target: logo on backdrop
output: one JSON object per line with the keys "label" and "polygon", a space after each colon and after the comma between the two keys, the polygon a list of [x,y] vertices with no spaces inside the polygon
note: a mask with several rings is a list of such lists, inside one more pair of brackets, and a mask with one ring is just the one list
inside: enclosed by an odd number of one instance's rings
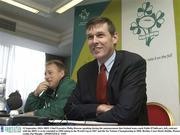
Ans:
{"label": "logo on backdrop", "polygon": [[80,20],[80,25],[85,25],[87,22],[88,18],[90,14],[90,12],[89,12],[85,9],[83,9],[79,15],[81,22]]}
{"label": "logo on backdrop", "polygon": [[89,15],[90,15],[89,11],[88,13],[86,9],[83,9],[79,15],[79,17],[83,20],[87,20]]}
{"label": "logo on backdrop", "polygon": [[159,33],[158,29],[161,28],[162,24],[165,22],[164,15],[165,17],[165,13],[159,10],[158,12],[154,13],[153,14],[153,10],[152,12],[153,7],[150,3],[150,2],[145,1],[142,5],[142,7],[138,8],[137,13],[137,17],[135,21],[131,23],[130,30],[133,31],[133,34],[138,35],[138,39],[141,40],[145,40],[147,46],[150,46],[152,40],[159,35]]}

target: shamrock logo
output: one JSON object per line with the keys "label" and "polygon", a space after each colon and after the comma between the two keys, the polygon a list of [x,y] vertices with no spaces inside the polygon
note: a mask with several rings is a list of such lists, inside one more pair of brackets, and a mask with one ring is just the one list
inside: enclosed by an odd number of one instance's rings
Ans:
{"label": "shamrock logo", "polygon": [[151,41],[157,36],[159,35],[159,31],[157,31],[158,27],[159,29],[165,21],[165,19],[163,17],[166,15],[161,11],[156,12],[158,13],[153,13],[152,8],[153,10],[153,6],[150,3],[145,1],[142,5],[142,7],[138,8],[137,13],[137,17],[135,21],[131,23],[131,25],[130,30],[133,31],[133,34],[137,34],[139,35],[138,39],[141,40],[146,40],[146,45],[149,46],[150,46]]}
{"label": "shamrock logo", "polygon": [[79,16],[82,20],[86,20],[90,14],[90,13],[85,10],[87,9],[83,9],[79,15]]}

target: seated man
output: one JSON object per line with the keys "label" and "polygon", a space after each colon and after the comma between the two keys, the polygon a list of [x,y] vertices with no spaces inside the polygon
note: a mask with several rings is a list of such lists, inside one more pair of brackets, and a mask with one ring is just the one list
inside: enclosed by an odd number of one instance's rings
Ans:
{"label": "seated man", "polygon": [[77,74],[77,85],[75,90],[74,90],[65,107],[65,113],[68,119],[81,120],[93,120],[102,122],[117,123],[121,125],[148,125],[146,103],[147,99],[146,92],[146,84],[145,80],[146,76],[146,61],[140,56],[134,53],[126,51],[116,51],[115,48],[118,41],[118,35],[112,22],[112,21],[107,18],[101,17],[98,18],[94,18],[87,23],[86,27],[87,43],[91,52],[95,59],[80,68]]}
{"label": "seated man", "polygon": [[25,104],[24,110],[25,114],[22,115],[33,116],[40,116],[47,117],[51,119],[63,119],[64,115],[64,111],[63,110],[66,103],[68,97],[69,97],[75,86],[75,82],[72,80],[67,76],[65,76],[65,67],[63,63],[61,61],[57,60],[50,60],[50,61],[46,63],[45,77],[45,81],[41,82],[37,87],[36,90],[29,94],[29,95]]}

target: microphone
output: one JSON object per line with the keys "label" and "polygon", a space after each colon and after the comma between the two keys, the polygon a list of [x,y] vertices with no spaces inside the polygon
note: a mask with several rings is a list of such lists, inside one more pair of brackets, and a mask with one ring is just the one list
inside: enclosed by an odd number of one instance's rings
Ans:
{"label": "microphone", "polygon": [[16,91],[11,93],[9,96],[9,97],[6,102],[7,102],[7,107],[8,105],[9,110],[15,110],[21,107],[23,103],[21,97],[20,93],[16,90]]}

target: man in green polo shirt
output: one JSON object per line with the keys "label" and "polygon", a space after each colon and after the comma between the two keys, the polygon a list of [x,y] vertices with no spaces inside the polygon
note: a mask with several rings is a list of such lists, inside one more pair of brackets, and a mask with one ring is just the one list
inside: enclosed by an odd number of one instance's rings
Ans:
{"label": "man in green polo shirt", "polygon": [[34,116],[40,116],[47,117],[51,119],[63,119],[64,115],[64,111],[63,110],[65,105],[68,98],[71,94],[76,85],[74,81],[69,78],[69,77],[65,75],[65,67],[63,63],[61,61],[57,60],[52,60],[46,63],[45,77],[45,81],[41,82],[37,87],[36,90],[29,94],[29,95],[25,104],[24,110],[25,114],[23,115]]}

